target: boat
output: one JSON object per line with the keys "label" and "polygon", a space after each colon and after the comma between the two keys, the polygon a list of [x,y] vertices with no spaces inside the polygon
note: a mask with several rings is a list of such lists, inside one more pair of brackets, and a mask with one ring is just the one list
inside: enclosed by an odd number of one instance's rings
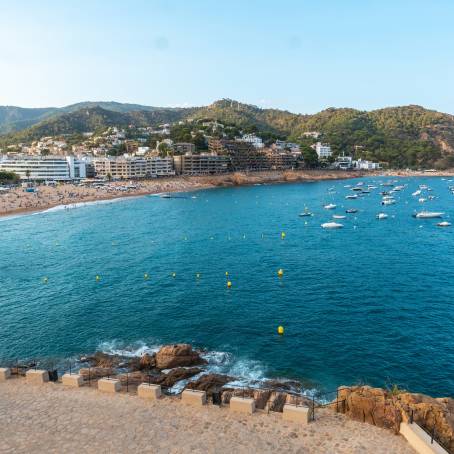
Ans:
{"label": "boat", "polygon": [[441,218],[444,214],[443,212],[436,212],[423,211],[413,214],[413,217],[421,219]]}
{"label": "boat", "polygon": [[343,224],[338,223],[334,222],[329,222],[321,224],[321,227],[325,229],[338,229],[343,227]]}
{"label": "boat", "polygon": [[446,221],[444,221],[437,223],[437,226],[442,227],[447,227],[451,226],[451,223]]}
{"label": "boat", "polygon": [[349,213],[357,213],[358,211],[358,209],[352,208],[353,209],[348,209],[344,212],[351,214]]}
{"label": "boat", "polygon": [[418,199],[419,204],[420,203],[422,203],[426,202],[427,199],[422,197]]}
{"label": "boat", "polygon": [[385,219],[389,218],[387,217],[389,216],[385,213],[380,213],[376,215],[376,218],[380,220]]}
{"label": "boat", "polygon": [[333,215],[333,217],[332,215],[333,219],[344,219],[347,217],[344,215]]}
{"label": "boat", "polygon": [[326,209],[332,209],[336,208],[336,205],[331,203],[326,205],[323,207]]}
{"label": "boat", "polygon": [[299,214],[299,217],[309,217],[314,215],[306,208],[305,211]]}
{"label": "boat", "polygon": [[358,195],[348,195],[344,198],[349,199],[357,199],[358,197]]}
{"label": "boat", "polygon": [[397,202],[393,199],[386,199],[382,201],[382,205],[391,205],[396,203]]}
{"label": "boat", "polygon": [[354,187],[350,189],[353,191],[362,191],[362,188],[360,187]]}
{"label": "boat", "polygon": [[413,191],[412,196],[417,196],[421,194],[421,190],[418,190],[414,192]]}

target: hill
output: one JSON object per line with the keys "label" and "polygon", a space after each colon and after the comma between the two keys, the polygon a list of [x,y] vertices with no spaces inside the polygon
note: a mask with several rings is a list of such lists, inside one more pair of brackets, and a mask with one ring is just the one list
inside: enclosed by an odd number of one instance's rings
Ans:
{"label": "hill", "polygon": [[0,134],[5,134],[27,128],[51,115],[57,111],[58,109],[52,107],[48,108],[24,108],[13,106],[0,106]]}
{"label": "hill", "polygon": [[433,167],[444,168],[454,166],[454,116],[414,105],[386,108],[368,112],[349,108],[329,108],[313,115],[302,115],[276,109],[264,109],[224,98],[208,106],[189,108],[163,108],[111,102],[79,103],[59,109],[23,109],[30,112],[11,110],[7,113],[3,107],[3,122],[32,122],[39,118],[39,122],[18,132],[0,136],[0,142],[4,144],[30,141],[45,136],[98,130],[111,126],[155,126],[159,124],[188,120],[191,128],[197,129],[198,120],[214,120],[243,131],[254,131],[266,138],[280,137],[307,144],[302,135],[309,130],[322,132],[321,140],[330,143],[335,153],[342,153],[380,161],[394,167]]}

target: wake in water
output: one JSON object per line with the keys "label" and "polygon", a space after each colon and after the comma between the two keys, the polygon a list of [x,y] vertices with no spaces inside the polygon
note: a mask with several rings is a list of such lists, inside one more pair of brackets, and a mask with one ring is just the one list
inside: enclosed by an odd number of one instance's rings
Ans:
{"label": "wake in water", "polygon": [[[205,375],[216,374],[231,377],[226,386],[232,388],[249,388],[262,389],[271,387],[277,390],[282,390],[300,394],[307,397],[311,397],[318,394],[318,390],[314,388],[305,389],[299,382],[281,378],[272,378],[267,375],[265,366],[259,361],[243,358],[237,358],[231,352],[198,350],[202,359],[206,361],[206,364],[201,366],[202,371],[190,378],[181,380],[174,384],[168,391],[174,394],[180,393],[188,383],[196,381]],[[147,343],[140,341],[130,345],[125,345],[118,341],[112,341],[110,342],[103,342],[98,346],[98,350],[106,355],[117,356],[125,358],[139,358],[146,354],[152,355],[158,352],[164,345],[147,345]],[[167,374],[171,369],[161,371]]]}

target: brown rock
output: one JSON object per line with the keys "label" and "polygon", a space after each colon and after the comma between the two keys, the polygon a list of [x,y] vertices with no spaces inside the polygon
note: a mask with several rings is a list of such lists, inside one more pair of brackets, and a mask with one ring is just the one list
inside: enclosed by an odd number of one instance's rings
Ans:
{"label": "brown rock", "polygon": [[208,374],[202,376],[197,380],[188,384],[186,388],[198,390],[207,392],[207,395],[210,395],[214,392],[220,391],[223,386],[227,383],[233,379],[229,376],[217,374]]}
{"label": "brown rock", "polygon": [[145,353],[140,359],[139,367],[140,369],[141,370],[154,368],[156,365],[156,358],[154,354],[152,355]]}
{"label": "brown rock", "polygon": [[104,377],[111,376],[115,375],[115,371],[111,368],[95,367],[91,367],[93,368],[81,368],[79,372],[79,373],[84,379],[85,380],[92,379],[96,379]]}
{"label": "brown rock", "polygon": [[197,352],[193,350],[191,345],[187,344],[178,344],[174,345],[163,346],[156,355],[156,367],[160,369],[168,369],[176,367],[194,366],[206,363]]}
{"label": "brown rock", "polygon": [[196,368],[177,368],[172,370],[166,374],[162,374],[155,376],[151,376],[144,381],[146,381],[155,384],[159,384],[164,387],[171,387],[175,385],[179,381],[190,378],[200,373],[202,369]]}

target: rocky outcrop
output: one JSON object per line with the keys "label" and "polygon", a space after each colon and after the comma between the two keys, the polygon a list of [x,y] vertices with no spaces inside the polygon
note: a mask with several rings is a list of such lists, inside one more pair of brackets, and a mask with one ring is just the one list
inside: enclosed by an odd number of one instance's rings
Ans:
{"label": "rocky outcrop", "polygon": [[150,369],[156,367],[156,356],[155,354],[151,355],[147,353],[146,353],[140,358],[139,365],[139,369],[142,370]]}
{"label": "rocky outcrop", "polygon": [[454,451],[454,399],[448,398],[435,399],[425,395],[409,393],[395,389],[391,391],[367,386],[358,386],[356,387],[340,387],[338,393],[340,404],[338,405],[339,411],[343,412],[350,418],[391,429],[398,433],[401,421],[407,422],[412,419],[430,432],[435,428],[436,438]]}
{"label": "rocky outcrop", "polygon": [[81,368],[79,372],[79,373],[84,379],[85,380],[94,379],[98,379],[104,377],[111,376],[115,375],[115,370],[111,368],[107,367],[93,367],[89,368]]}
{"label": "rocky outcrop", "polygon": [[183,380],[188,379],[200,373],[202,369],[196,368],[177,368],[170,371],[166,374],[162,374],[155,376],[150,376],[146,381],[154,384],[158,384],[164,387],[171,387],[175,385],[179,381]]}
{"label": "rocky outcrop", "polygon": [[213,392],[217,392],[221,390],[225,384],[233,380],[229,376],[217,374],[208,374],[202,376],[194,382],[189,383],[186,387],[187,389],[191,389],[203,391],[207,391],[207,395],[211,395]]}
{"label": "rocky outcrop", "polygon": [[170,345],[162,347],[156,354],[156,367],[160,369],[169,369],[177,367],[183,367],[200,365],[206,363],[197,352],[193,350],[191,345],[187,344],[177,344],[175,345]]}

